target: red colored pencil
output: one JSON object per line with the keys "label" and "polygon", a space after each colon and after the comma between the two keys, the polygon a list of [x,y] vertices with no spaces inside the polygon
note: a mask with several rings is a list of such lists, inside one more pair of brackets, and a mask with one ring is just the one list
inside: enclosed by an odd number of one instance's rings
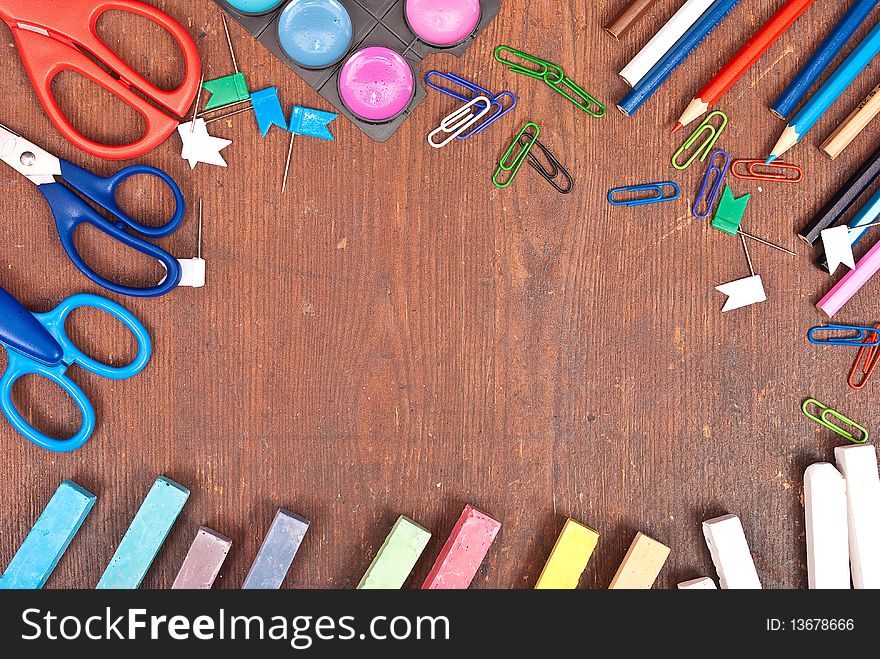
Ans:
{"label": "red colored pencil", "polygon": [[787,0],[783,5],[761,28],[716,74],[698,93],[685,110],[673,129],[673,133],[706,113],[710,106],[716,103],[769,48],[809,7],[815,0]]}

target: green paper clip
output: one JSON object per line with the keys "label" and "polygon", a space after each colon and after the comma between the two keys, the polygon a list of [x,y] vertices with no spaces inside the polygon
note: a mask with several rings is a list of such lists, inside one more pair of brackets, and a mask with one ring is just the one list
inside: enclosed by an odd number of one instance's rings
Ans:
{"label": "green paper clip", "polygon": [[203,89],[208,92],[210,96],[205,106],[205,110],[211,110],[215,109],[250,99],[250,94],[248,90],[244,74],[240,72],[238,73],[213,80],[203,83]]}
{"label": "green paper clip", "polygon": [[[502,189],[508,187],[513,181],[520,168],[525,161],[534,145],[537,141],[540,129],[534,122],[528,122],[523,127],[506,150],[501,159],[492,179],[495,186]],[[524,144],[520,144],[520,140],[530,128],[533,132],[528,139]],[[505,172],[509,172],[509,178],[504,182],[499,182],[499,176]],[[517,146],[522,146],[521,150],[511,162],[509,160]]]}
{"label": "green paper clip", "polygon": [[[867,442],[869,435],[869,431],[863,426],[812,398],[808,398],[802,405],[802,413],[810,419],[831,430],[840,436],[855,444],[863,444]],[[860,431],[862,437],[858,438],[847,429],[833,423],[826,418],[828,416],[832,417],[847,425],[853,429]],[[807,410],[810,405],[816,406],[820,411],[818,417]]]}
{"label": "green paper clip", "polygon": [[[679,171],[686,169],[699,158],[701,162],[704,162],[713,149],[714,145],[725,129],[728,123],[728,117],[724,112],[716,110],[707,115],[705,119],[679,148],[672,157],[672,165]],[[703,132],[708,132],[708,137],[683,165],[678,163],[678,158],[685,152],[699,139]],[[716,127],[711,122],[714,116],[723,117],[720,125]]]}
{"label": "green paper clip", "polygon": [[730,187],[726,185],[720,201],[711,224],[712,227],[733,236],[737,235],[748,203],[750,199],[750,194],[735,198]]}
{"label": "green paper clip", "polygon": [[[559,66],[553,63],[528,54],[505,45],[499,45],[494,52],[494,56],[497,61],[507,66],[511,72],[518,73],[532,78],[541,80],[580,109],[597,118],[603,117],[606,112],[605,106],[568,77]],[[522,64],[517,59],[535,65],[535,67]],[[505,56],[504,53],[509,53],[515,57]]]}
{"label": "green paper clip", "polygon": [[[510,71],[531,77],[537,79],[542,79],[546,81],[550,72],[552,71],[556,82],[561,82],[565,76],[562,70],[559,66],[545,60],[530,55],[524,52],[505,45],[499,45],[494,52],[494,56],[497,61],[508,66]],[[521,59],[534,64],[539,65],[537,69],[522,65],[511,59],[505,59],[500,55],[505,52],[508,52]]]}
{"label": "green paper clip", "polygon": [[[596,118],[600,118],[604,116],[606,112],[605,106],[595,98],[566,76],[560,82],[556,83],[545,80],[550,87],[569,100],[576,106]],[[569,94],[565,87],[572,91],[574,95]]]}

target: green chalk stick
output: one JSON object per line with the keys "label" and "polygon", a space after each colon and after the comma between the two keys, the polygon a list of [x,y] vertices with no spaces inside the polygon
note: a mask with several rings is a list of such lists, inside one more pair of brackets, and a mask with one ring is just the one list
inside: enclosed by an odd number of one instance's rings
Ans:
{"label": "green chalk stick", "polygon": [[357,589],[400,589],[406,580],[431,537],[430,532],[406,517],[400,516],[358,585]]}

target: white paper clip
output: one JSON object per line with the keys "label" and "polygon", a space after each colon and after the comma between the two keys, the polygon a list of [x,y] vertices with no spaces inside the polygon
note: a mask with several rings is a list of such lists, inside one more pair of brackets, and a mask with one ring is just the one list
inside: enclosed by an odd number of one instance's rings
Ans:
{"label": "white paper clip", "polygon": [[[489,112],[492,103],[486,96],[477,96],[444,118],[441,122],[439,127],[429,133],[427,140],[430,145],[435,148],[442,148],[462,134]],[[441,133],[446,133],[450,136],[440,143],[436,143],[433,138]],[[472,108],[479,102],[485,106],[476,114]]]}

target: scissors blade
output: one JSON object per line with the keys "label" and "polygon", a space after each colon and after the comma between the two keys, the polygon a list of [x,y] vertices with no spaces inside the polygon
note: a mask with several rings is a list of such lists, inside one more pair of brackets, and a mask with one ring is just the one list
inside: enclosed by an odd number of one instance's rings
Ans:
{"label": "scissors blade", "polygon": [[26,177],[37,186],[55,182],[55,177],[61,175],[61,164],[59,159],[6,127],[0,124],[0,159],[15,170]]}

